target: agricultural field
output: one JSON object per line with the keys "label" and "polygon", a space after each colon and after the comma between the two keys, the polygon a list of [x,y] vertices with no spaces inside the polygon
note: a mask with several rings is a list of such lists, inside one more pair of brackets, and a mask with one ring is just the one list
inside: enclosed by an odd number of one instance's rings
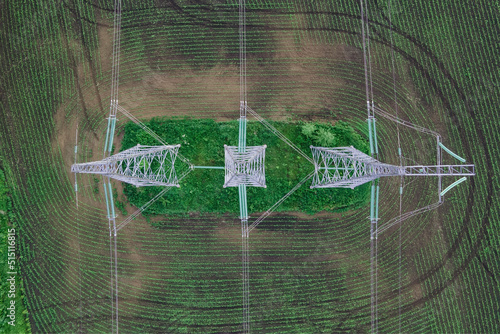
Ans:
{"label": "agricultural field", "polygon": [[[0,246],[1,282],[0,333],[111,333],[113,292],[110,288],[110,238],[102,178],[91,175],[77,175],[78,193],[74,189],[75,175],[70,172],[72,163],[102,160],[109,113],[113,43],[113,0],[27,0],[0,2]],[[400,118],[440,133],[444,144],[476,167],[476,174],[446,194],[444,203],[437,209],[408,219],[378,237],[378,332],[500,333],[500,196],[498,110],[500,103],[500,1],[367,0],[374,101],[379,107]],[[222,171],[194,171],[181,182],[178,192],[168,192],[157,214],[142,215],[118,232],[118,301],[120,333],[237,333],[242,331],[242,289],[241,228],[237,213],[237,191],[227,193],[221,204],[202,211],[182,189],[183,185],[202,197],[223,184]],[[369,202],[366,187],[343,193],[350,200],[334,209],[326,207],[329,198],[337,200],[337,189],[314,189],[306,184],[250,234],[250,331],[257,333],[308,333],[369,332],[371,328]],[[231,0],[123,0],[119,101],[132,115],[152,126],[155,120],[183,128],[203,124],[214,132],[181,142],[181,152],[198,156],[205,165],[222,165],[223,144],[235,145],[239,112],[239,71],[238,2]],[[315,124],[319,128],[345,127],[361,149],[367,151],[366,100],[359,0],[247,0],[247,70],[248,102],[250,107],[306,147],[310,145],[300,126]],[[424,134],[400,127],[385,119],[377,119],[379,160],[399,166],[398,143],[406,164],[436,164],[436,142]],[[437,201],[437,180],[431,178],[405,179],[401,197],[398,178],[380,178],[380,222]],[[276,195],[270,182],[266,191],[277,198],[296,184],[305,160],[291,164],[280,158],[278,140],[249,122],[249,140],[268,145],[267,159],[286,172],[275,173]],[[16,326],[9,325],[5,287],[8,229],[16,228]],[[112,180],[118,222],[137,209],[128,186]],[[135,145],[132,133],[135,129],[123,115],[118,115],[114,152]],[[249,194],[250,220],[259,216],[275,198],[254,208]],[[301,200],[303,195],[322,204],[314,208]],[[211,137],[222,127],[234,135]],[[450,155],[444,155],[443,164],[457,163]],[[135,138],[150,139],[136,131]],[[213,146],[202,143],[213,137]],[[455,180],[444,179],[445,186]]]}

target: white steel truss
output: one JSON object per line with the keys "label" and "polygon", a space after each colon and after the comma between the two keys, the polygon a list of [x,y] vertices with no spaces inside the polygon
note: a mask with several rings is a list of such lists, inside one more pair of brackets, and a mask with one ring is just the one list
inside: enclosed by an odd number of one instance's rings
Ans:
{"label": "white steel truss", "polygon": [[352,188],[383,176],[399,175],[401,171],[399,167],[383,163],[352,147],[348,147],[328,148],[311,146],[315,169],[311,188],[328,188],[332,187],[347,188]]}
{"label": "white steel truss", "polygon": [[265,159],[265,153],[266,145],[260,146],[246,146],[243,152],[238,152],[238,147],[224,145],[225,153],[225,180],[224,187],[235,187],[240,185],[244,185],[256,187],[266,187],[265,180],[265,169],[264,165]]}
{"label": "white steel truss", "polygon": [[376,179],[382,176],[392,176],[396,175],[407,176],[471,176],[475,175],[475,169],[474,165],[435,165],[427,166],[423,165],[407,166],[396,166],[383,163],[352,147],[346,147],[328,148],[311,146],[315,169],[311,188],[328,188],[335,187],[352,189],[357,186]]}
{"label": "white steel truss", "polygon": [[416,166],[403,166],[403,174],[406,176],[467,176],[471,176],[475,175],[475,165],[448,165],[420,166]]}
{"label": "white steel truss", "polygon": [[99,161],[75,164],[71,166],[71,171],[77,173],[82,173],[99,174],[124,182],[137,186],[174,186],[179,187],[178,179],[175,170],[174,165],[180,145],[154,146],[147,146],[139,145]]}

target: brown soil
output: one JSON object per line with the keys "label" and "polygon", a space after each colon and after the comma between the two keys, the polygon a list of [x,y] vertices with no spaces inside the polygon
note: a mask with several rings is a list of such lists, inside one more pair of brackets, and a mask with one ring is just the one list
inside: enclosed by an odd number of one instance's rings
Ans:
{"label": "brown soil", "polygon": [[[178,73],[172,72],[168,73],[150,70],[137,82],[125,83],[120,85],[121,95],[120,104],[133,114],[137,109],[141,110],[139,118],[148,119],[159,116],[177,117],[207,117],[222,121],[226,121],[238,117],[239,104],[238,100],[239,92],[239,83],[236,74],[238,69],[234,67],[222,67],[218,65],[199,76],[194,70],[185,70]],[[193,96],[180,97],[195,87],[196,100],[202,100],[205,104],[213,106],[213,111],[208,114],[200,114],[196,107],[189,108],[189,105],[193,105]],[[168,102],[170,112],[160,107],[155,107],[145,110],[141,109],[143,101],[149,101]],[[221,96],[234,98],[222,99]],[[162,101],[158,101],[160,93]]]}
{"label": "brown soil", "polygon": [[[96,110],[104,118],[108,110],[102,107],[102,99],[108,94],[109,86],[104,84],[88,85],[92,78],[83,74],[84,63],[75,64],[74,69],[75,80],[79,94],[79,106],[80,114],[69,123],[66,117],[65,104],[61,105],[54,116],[56,126],[53,144],[54,152],[58,152],[60,147],[64,163],[68,167],[66,171],[70,180],[74,180],[74,176],[71,172],[69,167],[75,162],[74,148],[77,142],[76,133],[78,127],[79,157],[81,154],[81,138],[86,137],[85,145],[87,150],[92,150],[94,160],[102,157],[101,153],[104,140],[106,121],[102,122],[99,129],[91,129],[77,125],[89,123],[94,116],[90,110]],[[129,296],[136,296],[140,297],[145,274],[150,272],[147,267],[147,263],[154,260],[138,252],[142,244],[134,240],[133,229],[126,227],[119,231],[119,252],[118,267],[121,261],[127,261],[135,264],[132,275],[121,275],[118,283],[129,287]],[[98,26],[98,32],[102,67],[104,71],[111,70],[112,35],[106,27]],[[84,196],[83,188],[94,186],[92,177],[80,176],[78,200],[80,206],[92,207],[106,213],[105,199],[97,202],[92,198]],[[78,251],[81,247],[76,233],[68,235],[66,242],[68,248],[73,252]],[[66,273],[67,277],[76,277],[75,272],[78,268],[75,258],[70,268]],[[138,217],[132,224],[139,224],[155,233],[149,225],[142,217]],[[105,256],[109,256],[109,247],[107,240],[97,252]],[[117,188],[119,196],[124,192],[121,182],[113,182],[113,187]],[[108,235],[106,218],[103,214],[103,235]],[[116,136],[114,142],[117,148],[123,136]],[[76,45],[68,46],[69,52],[82,46]],[[130,213],[136,209],[127,204],[126,210]],[[101,197],[103,197],[102,184],[99,184]],[[119,223],[123,218],[120,213],[116,223]],[[87,62],[86,66],[93,66],[92,63]],[[135,303],[128,298],[127,302]],[[120,242],[120,240],[127,240],[127,242]]]}

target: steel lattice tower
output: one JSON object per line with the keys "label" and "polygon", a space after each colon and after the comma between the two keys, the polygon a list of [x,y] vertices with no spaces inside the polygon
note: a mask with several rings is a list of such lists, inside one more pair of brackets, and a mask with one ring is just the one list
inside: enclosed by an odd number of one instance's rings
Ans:
{"label": "steel lattice tower", "polygon": [[327,188],[336,187],[353,189],[355,187],[383,176],[399,175],[400,171],[399,167],[382,163],[375,159],[352,147],[346,147],[328,148],[311,146],[315,169],[311,188]]}
{"label": "steel lattice tower", "polygon": [[311,188],[353,188],[357,186],[379,178],[383,176],[469,176],[475,175],[474,165],[439,165],[427,166],[423,165],[407,166],[396,166],[383,163],[352,147],[346,147],[328,148],[311,146],[315,169]]}
{"label": "steel lattice tower", "polygon": [[240,185],[244,185],[256,187],[266,187],[265,180],[265,168],[264,164],[265,160],[265,153],[266,145],[260,146],[247,146],[241,153],[237,146],[229,146],[225,145],[225,180],[224,187],[236,187]]}
{"label": "steel lattice tower", "polygon": [[71,166],[71,171],[77,173],[99,174],[140,187],[141,186],[156,186],[179,187],[178,179],[176,174],[174,165],[180,145],[154,146],[146,146],[138,145],[129,149],[116,154],[99,161],[75,164]]}

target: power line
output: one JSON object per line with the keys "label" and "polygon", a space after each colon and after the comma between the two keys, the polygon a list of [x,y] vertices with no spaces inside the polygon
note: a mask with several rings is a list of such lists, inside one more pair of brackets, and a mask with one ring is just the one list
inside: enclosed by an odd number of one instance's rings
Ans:
{"label": "power line", "polygon": [[249,234],[248,219],[241,219],[242,235],[242,269],[243,291],[243,333],[250,333],[250,309],[249,296],[250,292],[249,283]]}
{"label": "power line", "polygon": [[260,216],[256,221],[251,224],[249,228],[249,232],[259,225],[262,221],[266,218],[280,205],[291,195],[299,188],[308,180],[314,176],[314,172],[312,172],[301,180],[297,185],[293,188],[279,200],[269,209]]}
{"label": "power line", "polygon": [[[164,189],[149,201],[140,208],[130,215],[124,220],[120,223],[118,225],[116,229],[117,232],[127,225],[143,212],[153,204],[166,193],[172,189],[174,187],[165,187]],[[179,182],[190,173],[193,169],[190,168],[185,171],[178,179]]]}
{"label": "power line", "polygon": [[363,59],[364,64],[365,82],[366,97],[367,107],[367,117],[370,118],[371,114],[370,109],[370,105],[371,97],[370,99],[369,81],[368,77],[367,56],[367,50],[365,31],[365,26],[364,5],[363,0],[360,0],[361,17],[362,27],[362,37]]}
{"label": "power line", "polygon": [[[127,117],[133,122],[139,126],[147,133],[163,145],[168,146],[168,144],[164,142],[162,138],[160,137],[153,131],[142,122],[124,108],[121,106],[117,104],[117,110]],[[178,151],[177,156],[181,161],[182,161],[187,164],[191,167],[192,163],[180,153]]]}
{"label": "power line", "polygon": [[292,142],[284,135],[267,121],[249,107],[245,108],[270,131],[283,141],[298,153],[312,164],[314,164],[314,161],[301,150]]}
{"label": "power line", "polygon": [[378,234],[380,234],[386,231],[392,227],[410,218],[435,209],[444,203],[439,201],[434,203],[418,209],[416,210],[410,211],[403,214],[397,217],[393,218],[383,225],[378,229]]}

